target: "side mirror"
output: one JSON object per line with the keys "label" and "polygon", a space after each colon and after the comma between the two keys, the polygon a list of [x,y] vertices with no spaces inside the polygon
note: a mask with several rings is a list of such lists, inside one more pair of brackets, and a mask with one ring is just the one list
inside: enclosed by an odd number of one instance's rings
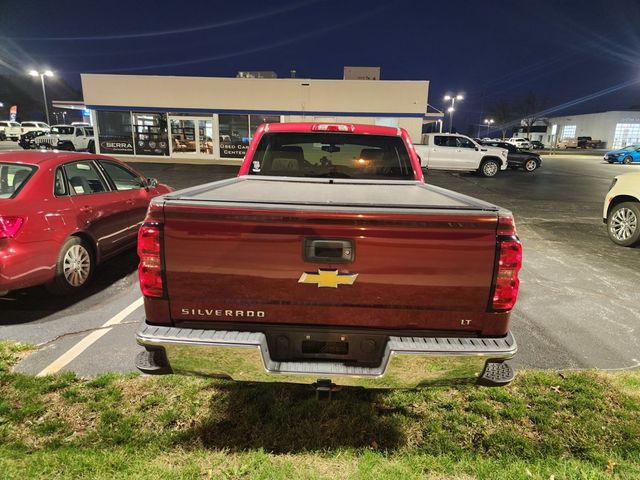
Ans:
{"label": "side mirror", "polygon": [[155,188],[158,184],[158,180],[154,178],[148,178],[144,180],[143,181],[143,185],[145,189]]}

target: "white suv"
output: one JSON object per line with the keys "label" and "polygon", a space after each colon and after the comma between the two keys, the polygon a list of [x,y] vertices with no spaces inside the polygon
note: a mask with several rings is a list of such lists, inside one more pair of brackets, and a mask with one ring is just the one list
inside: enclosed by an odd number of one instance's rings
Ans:
{"label": "white suv", "polygon": [[518,147],[519,148],[525,149],[529,149],[531,148],[531,144],[529,140],[525,138],[513,137],[509,139],[508,138],[507,142]]}
{"label": "white suv", "polygon": [[55,125],[50,128],[50,133],[35,138],[34,141],[36,149],[51,149],[77,151],[84,151],[95,152],[95,144],[93,128],[89,127],[82,127],[67,125]]}
{"label": "white suv", "polygon": [[615,243],[622,246],[631,246],[640,243],[640,172],[634,172],[621,175],[615,177],[605,198],[603,213],[603,220],[607,225],[608,237]]}

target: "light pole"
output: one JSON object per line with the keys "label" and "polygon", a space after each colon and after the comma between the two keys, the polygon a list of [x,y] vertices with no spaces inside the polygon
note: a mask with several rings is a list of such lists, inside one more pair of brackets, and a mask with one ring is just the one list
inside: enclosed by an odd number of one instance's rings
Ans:
{"label": "light pole", "polygon": [[41,72],[34,70],[30,70],[28,75],[35,77],[39,76],[41,80],[41,84],[42,88],[44,102],[47,124],[50,124],[49,112],[48,107],[45,88],[44,78],[45,76],[49,77],[53,77],[54,73],[50,70],[48,70]]}
{"label": "light pole", "polygon": [[452,131],[452,125],[453,113],[455,110],[455,102],[456,100],[460,101],[464,99],[463,95],[459,94],[458,94],[454,96],[452,95],[446,95],[444,98],[445,101],[451,101],[451,105],[447,110],[449,113],[450,118],[449,129],[449,133],[453,132]]}
{"label": "light pole", "polygon": [[485,119],[485,122],[484,122],[487,126],[487,138],[489,134],[489,131],[490,125],[494,123],[494,120],[492,119]]}

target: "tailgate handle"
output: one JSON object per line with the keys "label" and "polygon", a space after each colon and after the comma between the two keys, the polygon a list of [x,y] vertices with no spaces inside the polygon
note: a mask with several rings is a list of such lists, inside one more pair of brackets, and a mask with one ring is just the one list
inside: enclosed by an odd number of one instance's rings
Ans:
{"label": "tailgate handle", "polygon": [[336,239],[317,239],[307,238],[304,242],[304,260],[312,262],[337,263],[348,263],[354,261],[354,245],[352,240]]}

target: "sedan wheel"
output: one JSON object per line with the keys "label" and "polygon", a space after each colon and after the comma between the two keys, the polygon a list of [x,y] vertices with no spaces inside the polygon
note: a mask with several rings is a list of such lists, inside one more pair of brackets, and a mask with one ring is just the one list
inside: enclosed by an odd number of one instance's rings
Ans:
{"label": "sedan wheel", "polygon": [[632,163],[633,160],[631,156],[627,156],[623,159],[623,163],[625,164],[629,164]]}
{"label": "sedan wheel", "polygon": [[57,260],[55,277],[46,287],[51,293],[62,295],[70,294],[80,290],[88,284],[93,274],[94,268],[94,259],[92,251],[88,244],[80,238],[76,237],[70,237],[64,244],[61,249]]}
{"label": "sedan wheel", "polygon": [[607,222],[609,237],[615,243],[624,246],[631,246],[637,243],[640,239],[640,230],[639,226],[640,214],[640,207],[638,203],[630,202],[624,202],[615,206],[611,211]]}
{"label": "sedan wheel", "polygon": [[78,287],[84,284],[87,280],[89,276],[91,265],[90,255],[83,245],[75,245],[68,249],[63,261],[63,269],[64,277],[71,286]]}
{"label": "sedan wheel", "polygon": [[524,170],[527,172],[532,172],[537,169],[538,165],[537,161],[534,159],[531,159],[527,160],[524,166]]}

